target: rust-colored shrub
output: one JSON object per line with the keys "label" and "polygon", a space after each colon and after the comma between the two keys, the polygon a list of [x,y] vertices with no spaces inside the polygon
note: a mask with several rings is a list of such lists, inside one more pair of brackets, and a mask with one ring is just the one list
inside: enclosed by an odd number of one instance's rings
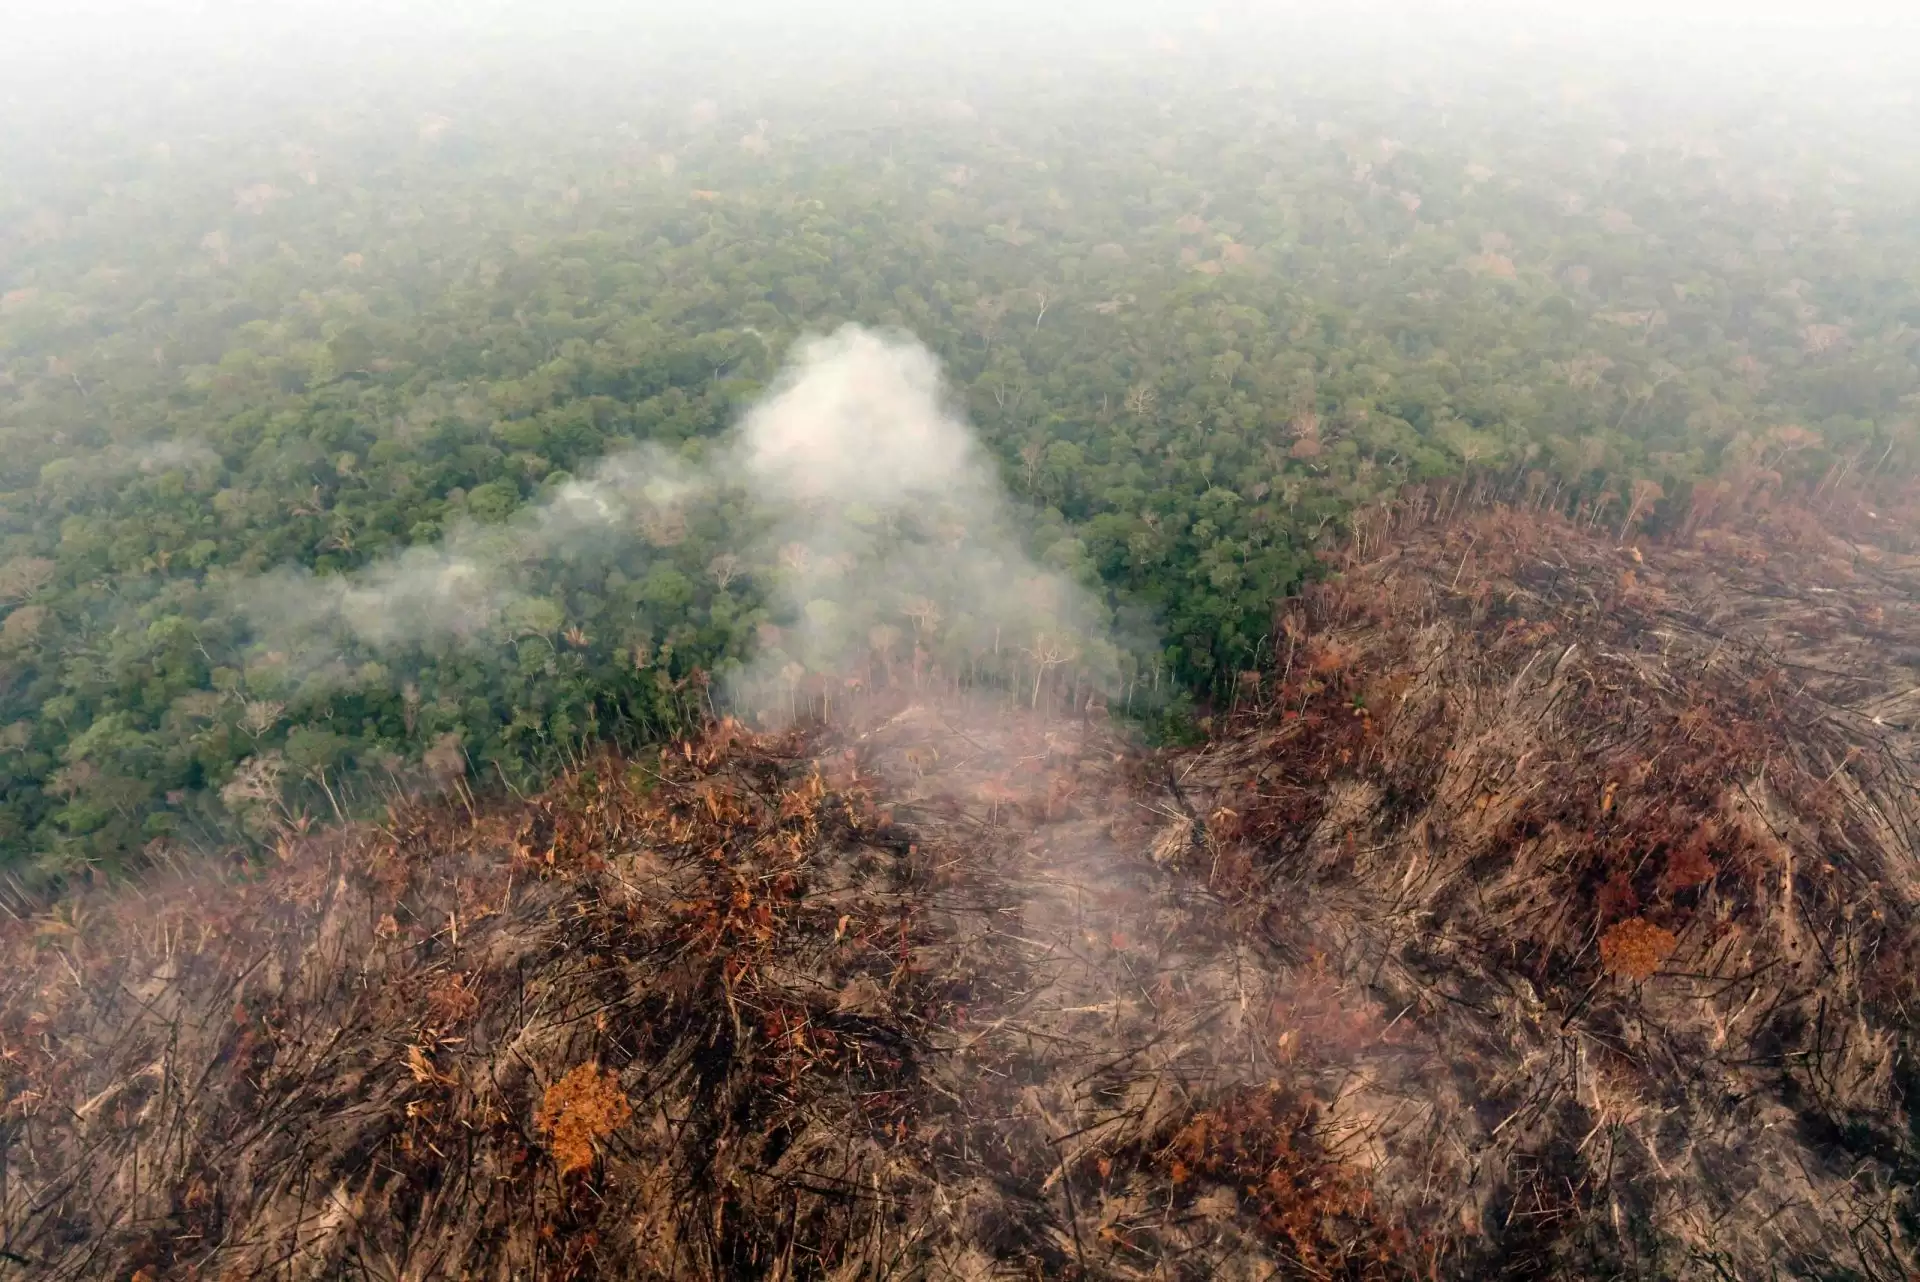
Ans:
{"label": "rust-colored shrub", "polygon": [[1601,937],[1600,948],[1603,967],[1609,974],[1642,982],[1655,974],[1676,949],[1677,941],[1672,932],[1636,916],[1617,923]]}
{"label": "rust-colored shrub", "polygon": [[546,1090],[542,1106],[536,1113],[536,1125],[548,1136],[549,1148],[563,1175],[589,1171],[594,1163],[596,1143],[611,1135],[631,1118],[632,1109],[615,1075],[590,1062],[575,1067]]}

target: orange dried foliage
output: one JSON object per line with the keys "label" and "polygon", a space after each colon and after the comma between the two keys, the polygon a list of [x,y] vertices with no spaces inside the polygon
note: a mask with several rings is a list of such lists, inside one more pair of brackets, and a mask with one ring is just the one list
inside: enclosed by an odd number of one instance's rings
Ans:
{"label": "orange dried foliage", "polygon": [[464,974],[454,973],[438,984],[428,993],[428,1006],[429,1016],[435,1026],[441,1028],[451,1028],[463,1023],[478,1010],[479,997],[468,985]]}
{"label": "orange dried foliage", "polygon": [[1263,1224],[1312,1275],[1375,1278],[1402,1277],[1405,1261],[1413,1257],[1405,1233],[1380,1222],[1371,1194],[1347,1167],[1332,1158],[1313,1134],[1314,1106],[1279,1088],[1236,1091],[1212,1109],[1194,1115],[1156,1158],[1177,1186],[1198,1178],[1233,1187],[1246,1199]]}
{"label": "orange dried foliage", "polygon": [[541,1108],[536,1111],[535,1125],[547,1135],[550,1149],[563,1175],[586,1172],[593,1166],[596,1143],[608,1137],[632,1117],[632,1109],[615,1075],[590,1062],[578,1065],[546,1090]]}
{"label": "orange dried foliage", "polygon": [[1602,936],[1600,943],[1602,965],[1609,974],[1642,982],[1655,974],[1676,949],[1677,940],[1673,933],[1640,917],[1634,917],[1617,923]]}

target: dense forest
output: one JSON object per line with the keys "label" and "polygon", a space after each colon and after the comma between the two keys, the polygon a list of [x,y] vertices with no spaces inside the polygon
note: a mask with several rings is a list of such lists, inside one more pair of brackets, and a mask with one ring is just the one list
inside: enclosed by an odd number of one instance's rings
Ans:
{"label": "dense forest", "polygon": [[[1885,142],[1916,122],[1912,95],[1871,100],[1870,128],[1764,99],[1649,92],[1542,60],[1493,81],[1394,59],[1375,67],[1223,54],[1235,32],[1203,27],[1061,62],[1012,55],[974,70],[754,74],[720,64],[634,75],[608,66],[498,78],[480,64],[418,82],[351,78],[324,93],[260,93],[257,111],[220,110],[178,85],[70,120],[8,102],[0,154],[0,852],[28,884],[129,865],[160,846],[228,849],[427,776],[527,788],[598,738],[644,744],[700,721],[786,620],[772,590],[784,567],[742,549],[740,505],[721,501],[641,534],[646,556],[566,559],[484,636],[347,644],[320,675],[291,660],[250,607],[274,585],[323,583],[447,541],[521,537],[530,511],[630,447],[702,469],[802,339],[851,322],[910,335],[929,348],[999,469],[1033,561],[1089,589],[1120,639],[1107,702],[1166,730],[1222,706],[1271,641],[1274,601],[1310,575],[1354,508],[1407,483],[1473,470],[1522,475],[1622,543],[1781,479],[1814,484],[1920,466],[1920,179],[1911,150]],[[925,640],[934,676],[963,679],[927,615],[887,635]],[[1033,653],[1040,678],[1078,686],[1073,657]]]}

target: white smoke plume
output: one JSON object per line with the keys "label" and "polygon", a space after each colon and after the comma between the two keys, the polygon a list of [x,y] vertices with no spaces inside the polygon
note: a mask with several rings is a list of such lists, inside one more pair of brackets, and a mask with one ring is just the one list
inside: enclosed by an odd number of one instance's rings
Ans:
{"label": "white smoke plume", "polygon": [[[553,635],[570,624],[553,588],[575,562],[609,563],[636,577],[682,538],[690,522],[712,518],[727,505],[731,557],[761,586],[772,617],[757,652],[728,685],[736,704],[766,713],[792,709],[802,681],[969,679],[997,683],[1036,703],[1048,678],[1070,670],[1088,690],[1110,684],[1119,662],[1098,602],[1070,580],[1036,566],[1024,551],[993,464],[951,400],[934,357],[914,340],[849,326],[829,337],[802,340],[774,385],[701,466],[648,447],[622,452],[499,526],[458,526],[437,545],[416,547],[348,575],[320,576],[294,570],[249,583],[241,596],[263,648],[291,658],[312,680],[341,672],[340,656],[351,647],[381,655],[503,644],[531,634]],[[612,627],[666,621],[613,620]]]}
{"label": "white smoke plume", "polygon": [[1004,681],[1068,666],[1107,678],[1117,664],[1096,603],[1075,584],[1034,564],[1022,549],[994,466],[947,395],[936,360],[920,345],[849,326],[833,336],[801,344],[774,389],[741,423],[734,453],[739,473],[771,526],[780,604],[789,623],[739,684],[765,707],[775,677],[791,685],[798,673],[844,673],[861,664],[909,665],[917,680],[932,666],[952,675],[960,668]]}

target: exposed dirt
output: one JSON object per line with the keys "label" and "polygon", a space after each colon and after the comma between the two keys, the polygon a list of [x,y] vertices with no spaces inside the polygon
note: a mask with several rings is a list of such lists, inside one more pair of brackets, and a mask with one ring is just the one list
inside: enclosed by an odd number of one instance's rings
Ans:
{"label": "exposed dirt", "polygon": [[1916,874],[1913,717],[1920,680],[1919,562],[1858,513],[1743,510],[1737,535],[1704,514],[1668,545],[1624,548],[1588,525],[1465,489],[1413,494],[1362,522],[1337,576],[1281,610],[1272,669],[1250,675],[1204,749],[1147,754],[1098,717],[1047,716],[953,694],[875,696],[833,727],[760,735],[729,723],[653,759],[592,761],[531,802],[445,800],[408,807],[379,827],[288,839],[276,864],[246,881],[174,878],[77,899],[5,933],[14,982],[0,999],[0,1262],[37,1277],[888,1277],[1911,1276],[1917,1265]]}

